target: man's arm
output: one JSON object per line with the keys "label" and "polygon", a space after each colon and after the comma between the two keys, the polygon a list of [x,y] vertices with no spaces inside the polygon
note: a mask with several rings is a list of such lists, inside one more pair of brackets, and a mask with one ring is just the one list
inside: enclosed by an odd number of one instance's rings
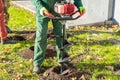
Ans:
{"label": "man's arm", "polygon": [[81,0],[74,0],[74,3],[79,10],[81,15],[81,16],[85,13],[85,9],[82,4]]}
{"label": "man's arm", "polygon": [[34,5],[39,9],[43,8],[44,7],[42,3],[42,0],[31,0]]}
{"label": "man's arm", "polygon": [[53,18],[54,16],[50,13],[48,11],[43,5],[42,2],[42,0],[31,0],[38,10],[40,10],[40,14],[43,16],[49,17]]}
{"label": "man's arm", "polygon": [[40,14],[44,16],[43,12],[48,10],[43,6],[42,1],[43,0],[31,0],[32,2],[39,11],[40,9]]}
{"label": "man's arm", "polygon": [[0,13],[4,12],[3,11],[3,3],[4,2],[0,1]]}
{"label": "man's arm", "polygon": [[83,7],[81,0],[74,0],[74,3],[78,9],[81,7]]}

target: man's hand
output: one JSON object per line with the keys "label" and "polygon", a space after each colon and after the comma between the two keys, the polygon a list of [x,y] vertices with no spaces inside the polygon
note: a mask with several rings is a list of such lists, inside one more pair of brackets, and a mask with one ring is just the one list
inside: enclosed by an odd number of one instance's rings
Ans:
{"label": "man's hand", "polygon": [[44,6],[40,11],[40,14],[47,17],[52,18],[54,18],[54,16],[50,13],[48,11]]}
{"label": "man's hand", "polygon": [[84,7],[79,7],[80,15],[81,16],[83,16],[85,13],[85,8]]}
{"label": "man's hand", "polygon": [[54,16],[50,13],[46,11],[43,12],[44,16],[51,18],[54,18]]}

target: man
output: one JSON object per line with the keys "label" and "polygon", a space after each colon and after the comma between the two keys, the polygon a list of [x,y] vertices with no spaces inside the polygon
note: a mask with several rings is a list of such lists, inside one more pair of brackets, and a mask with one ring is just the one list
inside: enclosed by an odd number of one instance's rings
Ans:
{"label": "man", "polygon": [[1,40],[0,40],[3,44],[4,39],[5,41],[7,37],[7,33],[4,20],[4,6],[2,0],[0,0],[0,36]]}
{"label": "man", "polygon": [[3,0],[4,6],[4,13],[5,17],[4,15],[5,23],[5,25],[8,33],[11,33],[12,32],[8,26],[9,16],[8,9],[10,6],[10,0]]}
{"label": "man", "polygon": [[[47,35],[48,23],[50,19],[51,18],[55,17],[52,15],[56,15],[54,16],[59,15],[55,13],[54,10],[54,5],[57,1],[58,2],[63,0],[32,0],[32,1],[36,8],[36,23],[37,25],[36,34],[34,54],[34,59],[33,66],[34,64],[33,72],[39,74],[40,72],[40,66],[42,63],[45,57],[47,42]],[[64,56],[62,56],[61,49],[62,45],[61,44],[62,26],[62,24],[57,20],[52,20],[54,28],[53,30],[55,34],[56,38],[56,49],[57,53],[58,61],[59,62],[67,61],[68,56],[69,58],[67,51],[66,53],[66,49],[64,52],[65,52]],[[84,9],[82,5],[81,0],[74,0],[74,2],[76,6],[79,10],[82,15],[84,11]]]}

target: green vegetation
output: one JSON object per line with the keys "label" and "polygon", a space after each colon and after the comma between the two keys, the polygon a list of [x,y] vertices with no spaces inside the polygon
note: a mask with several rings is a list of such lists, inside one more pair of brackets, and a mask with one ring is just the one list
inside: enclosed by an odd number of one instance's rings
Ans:
{"label": "green vegetation", "polygon": [[35,24],[35,18],[34,14],[33,14],[30,12],[25,10],[12,5],[9,10],[10,16],[9,24],[8,25],[12,28],[10,29],[18,31],[25,30],[35,30],[35,26],[36,22]]}
{"label": "green vegetation", "polygon": [[[96,26],[98,27],[92,26],[82,26],[71,29],[68,29],[68,33],[71,35],[68,39],[72,44],[72,45],[69,50],[71,57],[73,57],[78,54],[82,54],[84,55],[80,55],[84,58],[82,60],[77,62],[76,65],[76,67],[80,70],[86,70],[92,72],[92,78],[89,80],[120,80],[120,72],[118,75],[116,70],[115,72],[113,68],[119,64],[120,64],[120,45],[113,43],[112,42],[110,39],[120,40],[119,30],[118,32],[115,31],[119,29],[119,27],[115,25],[116,26],[107,25],[109,26]],[[19,52],[22,50],[26,49],[31,46],[34,45],[34,41],[20,41],[19,43],[13,44],[0,45],[0,80],[37,80],[38,76],[38,75],[33,74],[32,71],[33,66],[32,63],[32,59],[25,59],[19,55]],[[18,8],[13,6],[11,6],[9,10],[10,16],[10,18],[9,25],[12,30],[20,30],[18,31],[27,30],[35,30],[35,16],[31,13],[23,9]],[[56,57],[53,59],[49,58],[44,60],[43,66],[47,66],[47,67],[51,66],[55,66],[57,65],[57,61]],[[53,41],[49,40],[48,43],[54,43]],[[75,62],[77,58],[74,58],[74,60]],[[86,53],[83,52],[87,51],[86,52]]]}

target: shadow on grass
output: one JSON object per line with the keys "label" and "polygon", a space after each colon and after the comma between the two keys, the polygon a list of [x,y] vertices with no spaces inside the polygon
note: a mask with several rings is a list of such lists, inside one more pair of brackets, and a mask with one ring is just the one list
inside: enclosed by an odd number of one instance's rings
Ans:
{"label": "shadow on grass", "polygon": [[80,69],[81,70],[87,70],[95,74],[93,76],[98,79],[104,78],[106,76],[114,76],[119,77],[120,75],[120,73],[116,74],[117,71],[120,71],[120,64],[114,63],[109,64],[105,64],[99,63],[101,64],[89,63],[79,63],[78,66]]}
{"label": "shadow on grass", "polygon": [[113,32],[107,31],[103,31],[91,30],[82,30],[78,31],[68,30],[68,33],[74,34],[75,35],[88,33],[92,34],[93,33],[98,33],[96,34],[103,33],[114,34]]}
{"label": "shadow on grass", "polygon": [[117,36],[120,36],[120,30],[115,33]]}
{"label": "shadow on grass", "polygon": [[86,41],[82,39],[77,39],[77,41],[72,41],[70,42],[74,45],[79,44],[79,43],[87,46],[88,45],[89,46],[98,45],[105,46],[116,45],[116,44],[108,40],[91,40],[87,41],[86,39]]}
{"label": "shadow on grass", "polygon": [[[85,45],[90,45],[88,46],[97,45],[105,46],[112,45],[117,45],[115,44],[119,45],[120,43],[120,41],[113,38],[108,39],[110,38],[108,38],[100,40],[91,39],[87,40],[86,38],[84,39],[85,38],[80,38],[76,37],[77,35],[89,33],[87,34],[96,34],[95,38],[97,36],[98,38],[99,35],[96,35],[101,33],[104,34],[105,33],[110,34],[114,36],[115,33],[115,35],[119,33],[117,33],[102,31],[88,30],[83,30],[81,31],[68,31],[68,38],[71,37],[73,37],[75,39],[70,42],[74,44],[72,45],[80,44],[78,43]],[[118,36],[120,35],[116,35]],[[90,36],[89,38],[91,38]],[[75,36],[74,37],[74,35],[75,35]]]}

